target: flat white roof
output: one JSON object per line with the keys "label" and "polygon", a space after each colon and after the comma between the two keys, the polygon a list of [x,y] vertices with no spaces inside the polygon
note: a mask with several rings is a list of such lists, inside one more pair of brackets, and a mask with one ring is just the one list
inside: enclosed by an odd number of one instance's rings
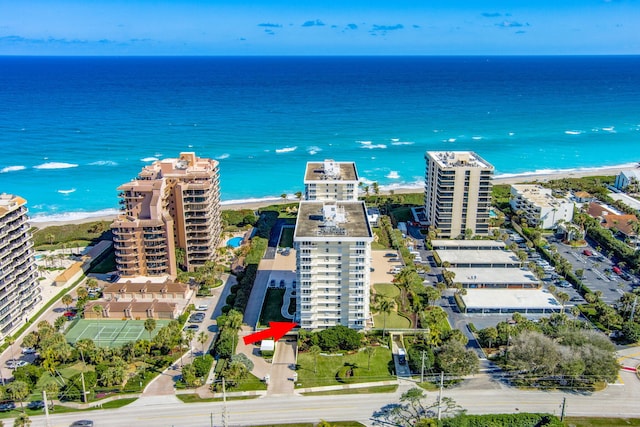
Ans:
{"label": "flat white roof", "polygon": [[640,210],[640,201],[623,193],[615,193],[611,192],[608,194],[613,200],[618,200],[622,202],[633,209],[638,210]]}
{"label": "flat white roof", "polygon": [[165,283],[169,279],[169,275],[164,275],[160,276],[146,276],[124,277],[120,277],[117,283],[124,284],[128,282],[135,283],[148,283],[146,282],[155,283]]}
{"label": "flat white roof", "polygon": [[469,309],[523,309],[536,309],[559,310],[562,306],[555,298],[552,294],[547,291],[539,289],[525,289],[521,290],[505,289],[468,289],[466,295],[461,296],[468,310]]}
{"label": "flat white roof", "polygon": [[455,273],[455,277],[453,281],[464,285],[483,284],[502,284],[507,285],[511,284],[516,285],[526,284],[533,285],[538,285],[540,282],[530,270],[522,268],[448,268],[447,270]]}
{"label": "flat white roof", "polygon": [[266,339],[268,340],[262,340],[260,350],[263,351],[273,351],[275,348],[275,341],[271,339]]}
{"label": "flat white roof", "polygon": [[440,247],[445,248],[455,247],[468,248],[485,248],[489,247],[498,249],[507,247],[503,241],[489,240],[461,240],[437,239],[431,241],[433,247],[436,248]]}
{"label": "flat white roof", "polygon": [[480,250],[466,249],[464,250],[438,250],[436,251],[442,262],[448,261],[452,265],[454,266],[458,264],[480,264],[485,265],[490,263],[493,264],[520,264],[521,262],[513,251],[495,250]]}

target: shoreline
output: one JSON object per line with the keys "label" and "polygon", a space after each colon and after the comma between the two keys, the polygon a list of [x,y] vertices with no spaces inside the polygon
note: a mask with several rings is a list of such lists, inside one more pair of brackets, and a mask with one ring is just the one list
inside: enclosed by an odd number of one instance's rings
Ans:
{"label": "shoreline", "polygon": [[[636,162],[623,165],[607,167],[562,170],[527,172],[519,174],[507,174],[495,176],[493,180],[493,184],[501,185],[508,184],[542,182],[563,178],[579,178],[591,176],[616,176],[622,171],[640,167]],[[41,216],[29,219],[30,226],[40,229],[52,226],[59,226],[73,224],[80,224],[97,221],[113,221],[118,215],[112,210],[104,210],[97,212],[87,212],[85,217],[64,218],[65,215]],[[298,200],[290,196],[286,199],[269,197],[238,201],[220,202],[223,210],[257,209],[271,205],[290,203]],[[392,191],[396,194],[403,194],[420,193],[423,187],[419,186],[401,186],[397,187],[381,186],[380,195],[388,195]]]}

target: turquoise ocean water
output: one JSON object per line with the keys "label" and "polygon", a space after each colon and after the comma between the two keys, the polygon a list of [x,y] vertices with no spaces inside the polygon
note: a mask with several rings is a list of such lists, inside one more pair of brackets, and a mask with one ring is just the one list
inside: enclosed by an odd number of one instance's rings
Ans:
{"label": "turquoise ocean water", "polygon": [[633,167],[640,159],[640,56],[618,57],[160,57],[138,58],[94,57],[0,57],[0,191],[18,194],[28,199],[31,214],[39,218],[75,218],[100,213],[114,213],[117,208],[116,186],[133,178],[143,166],[156,159],[177,156],[181,150],[220,160],[222,200],[226,202],[273,197],[303,190],[304,163],[329,158],[341,161],[355,161],[363,181],[376,181],[384,188],[422,186],[425,150],[473,150],[495,165],[497,175],[537,173],[628,164]]}

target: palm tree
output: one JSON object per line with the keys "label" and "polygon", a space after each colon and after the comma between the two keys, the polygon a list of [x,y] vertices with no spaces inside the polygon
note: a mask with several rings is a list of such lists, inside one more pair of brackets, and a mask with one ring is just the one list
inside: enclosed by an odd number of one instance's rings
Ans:
{"label": "palm tree", "polygon": [[208,339],[208,336],[206,332],[202,331],[198,334],[197,340],[200,345],[201,343],[202,349],[202,354],[204,357],[205,349],[204,351],[204,346]]}
{"label": "palm tree", "polygon": [[49,240],[49,244],[52,245],[55,239],[55,235],[51,233],[47,235],[47,239]]}
{"label": "palm tree", "polygon": [[366,347],[364,351],[368,358],[368,368],[366,369],[370,370],[370,361],[372,357],[375,353],[377,348],[369,346],[367,347]]}
{"label": "palm tree", "polygon": [[287,195],[286,193],[282,193],[280,196],[283,202],[287,200]]}
{"label": "palm tree", "polygon": [[88,294],[87,288],[83,286],[82,286],[78,288],[76,292],[79,299],[83,299],[83,300],[87,298]]}
{"label": "palm tree", "polygon": [[386,297],[380,297],[378,301],[378,311],[383,313],[383,339],[385,335],[386,325],[386,319],[388,314],[390,314],[395,305],[394,301]]}
{"label": "palm tree", "polygon": [[24,413],[20,414],[15,418],[14,423],[14,427],[30,427],[32,422],[27,414],[23,412]]}
{"label": "palm tree", "polygon": [[315,345],[309,348],[309,351],[310,355],[314,357],[314,373],[317,373],[317,358],[319,355],[321,351],[321,349],[319,346]]}
{"label": "palm tree", "polygon": [[562,305],[562,313],[564,313],[566,303],[569,301],[570,297],[567,293],[563,292],[559,292],[556,296],[556,297],[560,302]]}
{"label": "palm tree", "polygon": [[14,401],[19,401],[24,414],[24,407],[23,403],[24,399],[29,396],[29,387],[27,383],[23,381],[17,380],[11,383],[7,388],[9,394]]}
{"label": "palm tree", "polygon": [[189,349],[191,352],[192,358],[193,361],[193,351],[190,350],[192,349],[192,342],[195,336],[195,331],[194,331],[190,329],[185,332],[185,337],[189,346]]}
{"label": "palm tree", "polygon": [[297,191],[295,194],[296,197],[298,201],[301,201],[303,197],[303,193],[301,191]]}
{"label": "palm tree", "polygon": [[155,330],[157,326],[157,321],[153,318],[149,318],[145,320],[144,325],[145,330],[148,332],[149,336],[149,341],[151,341],[151,333]]}
{"label": "palm tree", "polygon": [[232,349],[235,354],[235,345],[236,345],[235,341],[239,330],[242,325],[243,314],[235,310],[233,310],[228,312],[225,327],[227,327],[234,331],[233,338],[233,345]]}
{"label": "palm tree", "polygon": [[52,381],[50,382],[49,382],[44,385],[44,389],[46,392],[50,400],[50,406],[53,407],[53,400],[55,395],[56,397],[59,391],[59,386],[57,382],[53,381]]}
{"label": "palm tree", "polygon": [[73,301],[73,297],[69,294],[65,294],[61,299],[61,301],[66,307],[66,308],[68,312],[69,308]]}

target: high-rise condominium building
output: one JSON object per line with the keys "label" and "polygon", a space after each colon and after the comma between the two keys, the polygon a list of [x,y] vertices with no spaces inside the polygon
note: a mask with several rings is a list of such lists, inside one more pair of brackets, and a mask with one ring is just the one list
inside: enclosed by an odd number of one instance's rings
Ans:
{"label": "high-rise condominium building", "polygon": [[493,166],[473,152],[427,152],[425,156],[426,162],[425,185],[425,208],[427,220],[432,226],[440,230],[439,236],[447,238],[455,238],[465,235],[466,230],[471,230],[472,235],[487,235],[489,230],[489,218],[491,198]]}
{"label": "high-rise condominium building", "polygon": [[300,203],[294,237],[294,244],[296,251],[297,280],[299,284],[297,303],[297,320],[303,329],[315,329],[341,325],[356,329],[364,329],[369,313],[371,246],[373,234],[368,221],[365,203],[359,202],[330,201],[332,202],[304,201]]}
{"label": "high-rise condominium building", "polygon": [[19,325],[24,324],[26,316],[30,313],[39,299],[41,290],[38,284],[38,275],[33,252],[33,244],[27,221],[27,215],[26,200],[20,197],[2,193],[0,197],[0,331],[4,337],[13,329]]}
{"label": "high-rise condominium building", "polygon": [[[116,261],[120,274],[125,277],[146,276],[175,276],[177,272],[176,263],[177,257],[191,271],[214,258],[221,238],[221,222],[218,161],[198,157],[193,152],[185,152],[177,159],[163,159],[143,168],[135,180],[117,187],[124,212],[112,224]],[[177,248],[184,255],[176,256]]]}
{"label": "high-rise condominium building", "polygon": [[305,190],[305,200],[317,200],[322,201],[331,200],[358,201],[358,186],[359,180],[356,168],[355,163],[351,162],[337,162],[333,160],[326,160],[323,162],[307,162],[304,180]]}

